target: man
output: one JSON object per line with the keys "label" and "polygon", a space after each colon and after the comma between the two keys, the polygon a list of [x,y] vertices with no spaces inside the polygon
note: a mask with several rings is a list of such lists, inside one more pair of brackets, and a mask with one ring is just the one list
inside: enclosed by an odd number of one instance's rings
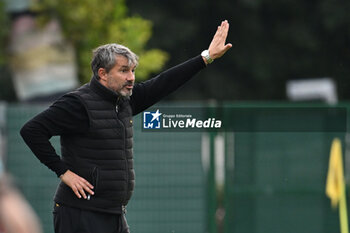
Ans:
{"label": "man", "polygon": [[[21,130],[21,135],[38,159],[57,174],[61,181],[55,195],[54,222],[56,233],[76,233],[80,232],[103,233],[128,233],[129,229],[124,215],[126,206],[132,194],[134,187],[133,155],[132,151],[133,145],[132,116],[145,110],[182,85],[207,65],[224,54],[233,45],[225,44],[229,28],[229,23],[225,19],[218,28],[208,49],[202,52],[202,54],[164,72],[152,79],[135,85],[135,69],[137,65],[137,56],[126,47],[115,44],[109,44],[98,47],[94,52],[91,64],[93,75],[91,82],[62,97],[46,110],[29,121]],[[62,158],[58,156],[48,140],[54,135],[60,135]]]}

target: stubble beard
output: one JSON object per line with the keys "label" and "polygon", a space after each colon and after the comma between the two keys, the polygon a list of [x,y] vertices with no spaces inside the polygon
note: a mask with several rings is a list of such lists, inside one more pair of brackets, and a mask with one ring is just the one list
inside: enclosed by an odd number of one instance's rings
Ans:
{"label": "stubble beard", "polygon": [[124,91],[123,89],[124,87],[118,91],[116,91],[117,94],[123,97],[130,97],[132,94],[132,89],[127,91]]}
{"label": "stubble beard", "polygon": [[128,85],[133,85],[133,82],[132,84],[128,83],[125,83],[117,88],[113,88],[112,82],[111,84],[109,80],[107,80],[107,85],[109,89],[116,93],[120,96],[125,97],[130,97],[132,94],[132,89],[130,89],[130,90],[125,87]]}

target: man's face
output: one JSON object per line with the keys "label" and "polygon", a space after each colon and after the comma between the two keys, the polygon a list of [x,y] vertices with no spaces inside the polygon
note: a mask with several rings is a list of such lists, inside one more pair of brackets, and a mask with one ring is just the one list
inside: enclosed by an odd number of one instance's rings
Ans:
{"label": "man's face", "polygon": [[135,65],[129,66],[128,60],[126,57],[122,56],[117,56],[116,59],[116,63],[114,67],[108,72],[104,72],[100,78],[102,84],[111,90],[116,92],[120,95],[126,97],[131,96],[135,80]]}

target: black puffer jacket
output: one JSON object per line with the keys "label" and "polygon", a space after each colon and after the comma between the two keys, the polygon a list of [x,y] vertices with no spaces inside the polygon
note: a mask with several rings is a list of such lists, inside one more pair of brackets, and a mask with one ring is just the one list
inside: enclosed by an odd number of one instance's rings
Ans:
{"label": "black puffer jacket", "polygon": [[99,211],[115,213],[120,213],[122,209],[127,203],[133,193],[135,175],[133,167],[133,153],[132,151],[133,143],[132,111],[129,98],[122,99],[114,93],[101,86],[95,78],[90,83],[83,86],[75,91],[68,94],[78,97],[85,107],[89,118],[89,130],[83,134],[61,135],[61,141],[62,159],[67,165],[70,170],[83,177],[95,186],[94,190],[95,194],[87,199],[78,199],[68,186],[61,182],[55,196],[55,201],[72,206]]}

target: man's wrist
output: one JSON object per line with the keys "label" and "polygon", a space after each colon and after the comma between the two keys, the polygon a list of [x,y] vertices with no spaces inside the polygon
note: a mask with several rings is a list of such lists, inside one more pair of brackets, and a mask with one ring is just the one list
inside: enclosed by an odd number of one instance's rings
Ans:
{"label": "man's wrist", "polygon": [[206,65],[210,64],[215,60],[213,59],[212,59],[209,53],[209,50],[206,50],[202,51],[201,55],[203,59],[206,64]]}
{"label": "man's wrist", "polygon": [[62,179],[63,175],[70,169],[64,169],[66,170],[62,170],[58,175],[57,173],[58,177],[58,178]]}

